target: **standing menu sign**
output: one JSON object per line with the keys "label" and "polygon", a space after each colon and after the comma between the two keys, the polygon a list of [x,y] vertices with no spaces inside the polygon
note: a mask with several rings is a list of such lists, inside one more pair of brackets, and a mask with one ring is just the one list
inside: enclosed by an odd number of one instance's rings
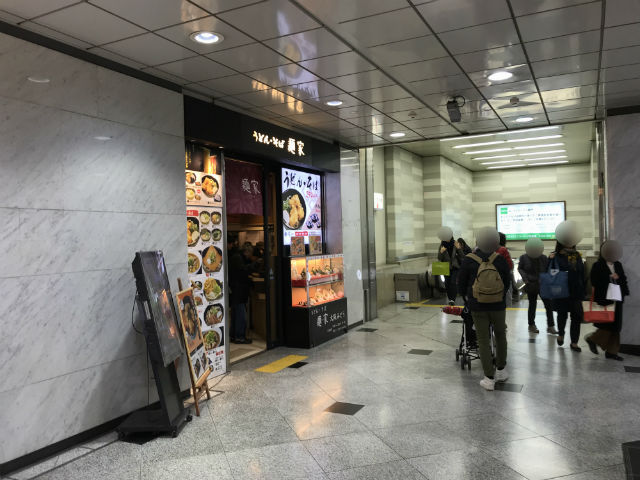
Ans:
{"label": "standing menu sign", "polygon": [[[224,342],[224,332],[226,321],[225,308],[224,261],[223,200],[223,180],[218,171],[204,172],[186,170],[186,183],[188,266],[189,277],[200,325],[205,351],[212,376],[217,376],[226,372],[226,364]],[[213,170],[217,170],[218,161],[204,162]]]}
{"label": "standing menu sign", "polygon": [[282,168],[282,176],[283,226],[283,237],[285,245],[291,245],[291,237],[303,237],[305,245],[309,243],[309,236],[322,236],[322,184],[320,175],[313,174],[286,168]]}
{"label": "standing menu sign", "polygon": [[197,384],[201,377],[208,372],[208,361],[206,353],[204,349],[204,344],[192,288],[176,293],[185,344],[190,362],[190,369],[194,385]]}

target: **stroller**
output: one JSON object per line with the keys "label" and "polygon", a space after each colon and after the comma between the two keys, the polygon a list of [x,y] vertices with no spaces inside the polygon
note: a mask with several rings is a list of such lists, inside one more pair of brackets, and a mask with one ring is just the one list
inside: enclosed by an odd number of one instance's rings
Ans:
{"label": "stroller", "polygon": [[[469,371],[471,368],[471,361],[480,358],[477,341],[477,337],[471,313],[465,299],[465,306],[447,306],[442,309],[443,313],[461,317],[463,321],[462,326],[462,332],[459,347],[455,350],[456,358],[456,362],[459,362],[462,370],[464,370],[466,366]],[[491,352],[495,362],[495,356],[493,328],[490,326]]]}

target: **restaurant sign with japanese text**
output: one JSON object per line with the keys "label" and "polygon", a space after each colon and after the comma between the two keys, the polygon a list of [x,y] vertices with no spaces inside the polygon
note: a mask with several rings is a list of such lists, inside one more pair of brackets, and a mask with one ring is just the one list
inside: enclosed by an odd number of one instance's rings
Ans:
{"label": "restaurant sign with japanese text", "polygon": [[329,340],[346,333],[348,324],[347,315],[347,299],[343,298],[316,306],[310,308],[310,333],[312,345],[318,345]]}

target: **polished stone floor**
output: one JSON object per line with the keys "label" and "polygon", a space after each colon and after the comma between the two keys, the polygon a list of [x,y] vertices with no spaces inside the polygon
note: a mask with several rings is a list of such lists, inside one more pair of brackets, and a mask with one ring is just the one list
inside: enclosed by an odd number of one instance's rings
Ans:
{"label": "polished stone floor", "polygon": [[[470,371],[462,371],[453,358],[459,338],[461,326],[432,306],[408,309],[396,304],[380,311],[378,320],[365,325],[375,331],[352,330],[346,335],[311,351],[279,348],[235,365],[213,388],[225,392],[209,402],[201,417],[188,424],[177,439],[159,438],[142,445],[120,442],[108,436],[33,469],[13,474],[10,478],[75,479],[330,479],[516,479],[615,480],[625,478],[621,443],[640,439],[640,374],[625,372],[624,366],[640,366],[640,357],[628,357],[624,363],[604,359],[604,355],[595,356],[584,346],[581,354],[557,347],[554,336],[528,334],[525,310],[508,311],[510,391],[485,392],[478,384],[482,371],[477,360]],[[308,355],[307,364],[297,369],[287,368],[275,374],[259,373],[253,369],[289,354]],[[324,412],[337,401],[363,406],[353,415]],[[545,319],[541,311],[537,325],[542,328]],[[591,327],[583,326],[583,336]]]}

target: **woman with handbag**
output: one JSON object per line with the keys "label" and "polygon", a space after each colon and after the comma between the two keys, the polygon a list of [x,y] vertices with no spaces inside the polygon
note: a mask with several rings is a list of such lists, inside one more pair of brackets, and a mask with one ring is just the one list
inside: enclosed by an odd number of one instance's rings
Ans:
{"label": "woman with handbag", "polygon": [[550,260],[555,260],[559,270],[564,272],[568,272],[568,298],[560,298],[552,300],[552,309],[558,312],[557,318],[558,330],[557,344],[561,347],[564,343],[565,329],[568,318],[571,317],[570,334],[571,341],[570,346],[571,350],[575,352],[581,352],[578,342],[580,337],[580,327],[583,315],[582,302],[585,296],[585,287],[586,289],[584,262],[575,245],[569,247],[564,245],[558,240],[556,246],[555,251],[550,254]]}
{"label": "woman with handbag", "polygon": [[599,260],[592,267],[590,278],[594,290],[593,301],[603,306],[615,304],[615,310],[614,323],[596,323],[597,330],[584,338],[593,354],[598,354],[597,345],[605,351],[605,358],[620,361],[624,359],[618,355],[620,347],[620,333],[622,325],[622,318],[624,297],[630,295],[626,276],[620,260],[622,253],[622,248],[618,242],[610,240],[603,243],[601,247]]}

